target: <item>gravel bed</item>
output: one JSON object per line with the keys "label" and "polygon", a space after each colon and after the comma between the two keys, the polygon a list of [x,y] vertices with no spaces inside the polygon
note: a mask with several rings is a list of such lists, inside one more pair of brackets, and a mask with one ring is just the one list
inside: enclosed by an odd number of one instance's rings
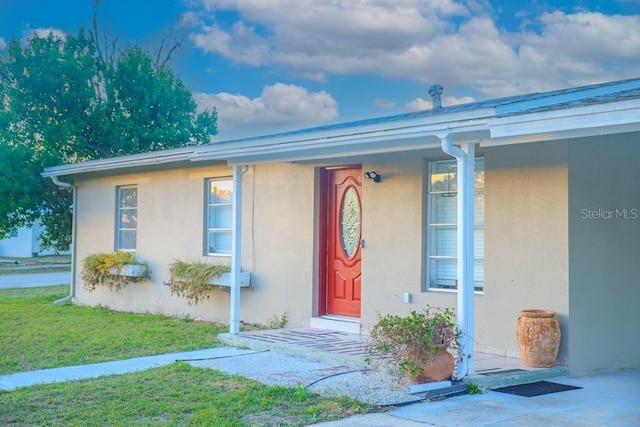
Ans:
{"label": "gravel bed", "polygon": [[348,396],[367,403],[383,406],[387,406],[398,405],[418,401],[422,399],[421,397],[409,394],[404,392],[405,384],[401,383],[397,378],[381,370],[369,371],[356,370],[338,374],[318,380],[314,383],[308,386],[309,390],[325,396]]}

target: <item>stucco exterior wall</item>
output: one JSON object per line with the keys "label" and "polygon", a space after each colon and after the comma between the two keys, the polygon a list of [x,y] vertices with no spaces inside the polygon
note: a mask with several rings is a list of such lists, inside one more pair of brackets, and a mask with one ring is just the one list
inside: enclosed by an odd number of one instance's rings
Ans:
{"label": "stucco exterior wall", "polygon": [[[441,307],[455,306],[456,298],[454,294],[446,293],[423,292],[424,280],[424,208],[425,198],[424,189],[426,165],[425,159],[432,157],[445,158],[440,149],[420,152],[411,152],[391,155],[373,156],[363,159],[363,171],[375,170],[382,175],[382,181],[378,183],[365,180],[363,184],[362,219],[362,229],[365,246],[362,252],[362,324],[365,332],[375,323],[378,313],[388,313],[404,315],[413,309],[420,310],[428,304]],[[404,303],[404,293],[411,293],[412,303]]]}
{"label": "stucco exterior wall", "polygon": [[[80,276],[81,264],[77,270],[76,301],[81,304],[95,305],[100,304],[116,310],[157,313],[215,320],[228,320],[229,293],[221,290],[215,290],[209,300],[197,305],[187,305],[186,299],[171,295],[169,288],[162,283],[168,279],[169,266],[176,259],[191,261],[203,261],[203,239],[205,178],[230,176],[231,170],[225,167],[214,166],[198,168],[136,173],[111,177],[77,179],[78,202],[77,207],[77,259],[79,263],[89,254],[97,252],[109,252],[115,249],[116,186],[137,184],[138,188],[138,215],[137,254],[146,261],[151,272],[151,280],[129,285],[116,293],[103,288],[88,293],[82,286]],[[224,262],[228,260],[221,257],[215,261]]]}
{"label": "stucco exterior wall", "polygon": [[[485,149],[485,291],[475,297],[475,340],[479,350],[516,356],[515,324],[519,311],[526,308],[543,308],[557,311],[565,334],[560,355],[560,363],[567,360],[568,272],[568,177],[567,166],[568,146],[566,142],[551,142]],[[223,321],[229,319],[229,292],[222,290],[212,290],[211,298],[196,305],[188,305],[185,299],[172,295],[163,283],[168,277],[169,266],[174,259],[215,262],[229,259],[203,256],[205,179],[231,175],[231,169],[223,166],[206,166],[105,177],[78,178],[78,225],[77,258],[80,262],[89,253],[114,250],[116,185],[138,184],[138,254],[148,262],[152,275],[151,281],[128,286],[117,293],[101,288],[90,294],[79,285],[76,289],[76,301],[82,304],[101,304],[113,309],[155,313]],[[252,323],[262,323],[287,315],[290,327],[305,327],[318,312],[318,227],[319,169],[326,164],[297,164],[281,163],[250,166],[243,180],[243,270],[252,272],[252,287],[241,291],[241,320]],[[362,253],[362,329],[365,333],[375,321],[379,312],[403,314],[428,306],[456,308],[456,292],[425,290],[425,218],[426,214],[425,177],[427,161],[448,158],[439,149],[361,157],[362,171],[374,170],[382,174],[382,182],[362,181],[362,237],[365,243]],[[411,303],[404,303],[404,293],[411,293]]]}
{"label": "stucco exterior wall", "polygon": [[[171,294],[169,288],[162,283],[168,279],[170,264],[175,260],[217,262],[228,263],[230,258],[203,256],[205,185],[206,178],[231,177],[232,169],[222,166],[202,167],[157,171],[106,177],[79,178],[77,182],[78,200],[77,212],[78,222],[77,258],[80,263],[89,253],[113,251],[115,238],[116,186],[134,184],[138,185],[138,221],[137,254],[146,261],[151,272],[151,280],[127,286],[117,293],[102,288],[90,293],[81,287],[80,267],[77,274],[76,302],[89,305],[103,305],[116,310],[157,313],[226,322],[229,318],[229,292],[215,287],[208,300],[190,306],[185,299]],[[241,291],[241,320],[252,323],[264,323],[287,316],[293,325],[308,324],[311,310],[314,260],[314,167],[285,164],[251,166],[244,177],[243,230],[243,270],[252,272],[252,287]]]}
{"label": "stucco exterior wall", "polygon": [[569,170],[569,238],[570,256],[569,273],[571,282],[570,295],[571,330],[570,340],[571,350],[569,357],[571,373],[583,373],[594,369],[635,367],[640,366],[640,334],[638,330],[638,302],[640,298],[640,148],[637,134],[625,134],[571,141],[569,148],[570,157]]}
{"label": "stucco exterior wall", "polygon": [[557,311],[563,335],[558,361],[566,364],[568,349],[568,228],[567,211],[568,199],[567,142],[555,141],[490,148],[485,151],[485,294],[476,297],[476,340],[479,348],[494,352],[517,357],[516,321],[521,309],[544,309]]}

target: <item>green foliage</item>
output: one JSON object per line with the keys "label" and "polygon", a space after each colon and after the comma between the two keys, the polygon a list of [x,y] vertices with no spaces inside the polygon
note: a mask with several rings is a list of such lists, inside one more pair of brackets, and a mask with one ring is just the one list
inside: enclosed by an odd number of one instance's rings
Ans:
{"label": "green foliage", "polygon": [[460,332],[454,321],[455,316],[452,310],[448,309],[441,310],[427,306],[425,310],[421,312],[413,310],[406,316],[390,315],[379,316],[377,322],[370,331],[371,340],[367,348],[367,362],[379,361],[398,370],[403,375],[417,376],[423,369],[419,366],[432,360],[441,347],[453,350],[457,349]]}
{"label": "green foliage", "polygon": [[[46,228],[41,240],[44,247],[66,250],[71,242],[71,190],[58,188],[48,179],[40,178],[43,168],[69,163],[206,143],[217,133],[217,115],[215,111],[196,112],[196,102],[178,76],[167,65],[168,57],[161,63],[153,60],[151,55],[136,45],[129,45],[120,50],[106,40],[101,40],[97,26],[91,33],[81,27],[76,34],[67,33],[62,37],[52,33],[44,37],[34,35],[25,41],[14,39],[7,43],[6,53],[0,57],[0,167],[3,172],[0,182],[0,238],[41,218]],[[99,50],[99,41],[112,47],[109,53]]]}
{"label": "green foliage", "polygon": [[278,316],[275,314],[270,317],[262,324],[256,325],[262,329],[282,329],[286,327],[288,323],[288,314],[289,313],[285,312]]}
{"label": "green foliage", "polygon": [[189,304],[193,303],[196,304],[200,301],[209,298],[212,285],[209,280],[231,271],[230,266],[221,264],[210,264],[202,262],[196,262],[190,263],[178,260],[176,260],[170,266],[169,281],[164,284],[169,286],[173,294],[187,298]]}
{"label": "green foliage", "polygon": [[466,387],[467,393],[471,395],[482,394],[483,392],[482,388],[476,383],[471,382],[471,383],[466,384]]}
{"label": "green foliage", "polygon": [[64,426],[68,425],[175,426],[302,426],[324,421],[334,420],[374,411],[374,407],[350,399],[321,397],[310,392],[303,387],[265,386],[253,380],[225,374],[211,369],[194,367],[181,361],[170,365],[135,373],[68,382],[27,387],[0,395],[0,425],[43,425]]}
{"label": "green foliage", "polygon": [[[83,287],[89,291],[94,291],[99,286],[107,286],[114,291],[118,291],[124,286],[133,282],[150,278],[145,263],[139,259],[134,253],[121,251],[110,253],[98,253],[89,255],[83,260],[81,276],[83,281]],[[120,272],[125,265],[140,265],[145,267],[144,275],[140,277],[131,277],[120,274],[113,274],[112,270],[117,270]]]}

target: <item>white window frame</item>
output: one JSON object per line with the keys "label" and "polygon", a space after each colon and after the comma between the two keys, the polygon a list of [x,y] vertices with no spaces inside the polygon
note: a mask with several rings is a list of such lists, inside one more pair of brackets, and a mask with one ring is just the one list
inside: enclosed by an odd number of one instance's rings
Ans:
{"label": "white window frame", "polygon": [[[116,187],[116,230],[115,249],[119,251],[136,252],[137,248],[138,205],[138,189],[137,185],[123,185]],[[122,199],[122,194],[123,190],[130,190],[134,189],[136,193],[136,202],[135,206],[123,206]],[[135,236],[135,243],[133,248],[124,248],[123,246],[122,231],[133,232]],[[136,219],[135,227],[124,227],[122,219],[125,211],[130,213],[133,212]]]}
{"label": "white window frame", "polygon": [[[205,180],[205,216],[204,256],[224,256],[229,257],[232,255],[230,246],[227,252],[216,251],[215,246],[210,240],[213,234],[224,234],[229,236],[229,241],[231,241],[233,230],[231,226],[233,212],[233,178],[229,176],[222,177],[210,178]],[[230,188],[229,203],[210,203],[210,196],[211,186],[215,183],[223,183]],[[229,227],[219,228],[221,227],[212,227],[211,220],[211,210],[220,207],[228,207],[228,221]],[[213,246],[214,250],[210,250]]]}
{"label": "white window frame", "polygon": [[[425,289],[429,291],[442,291],[457,292],[457,281],[455,277],[457,273],[457,188],[456,159],[444,159],[428,161],[427,166],[426,192],[427,196],[426,211],[426,278]],[[474,292],[483,292],[484,288],[484,198],[485,191],[484,186],[484,157],[476,157],[475,160],[474,217]],[[434,197],[449,197],[454,202],[454,213],[451,221],[436,223],[433,213]],[[444,164],[452,166],[452,172],[448,174],[451,182],[451,187],[437,190],[432,187],[432,174],[436,166]],[[453,250],[449,249],[448,254],[434,253],[438,245],[436,231],[447,229],[452,229],[456,230],[452,237],[446,240],[449,248],[453,245]],[[453,265],[451,273],[452,277],[437,277],[438,269],[437,264],[439,260],[446,261]]]}

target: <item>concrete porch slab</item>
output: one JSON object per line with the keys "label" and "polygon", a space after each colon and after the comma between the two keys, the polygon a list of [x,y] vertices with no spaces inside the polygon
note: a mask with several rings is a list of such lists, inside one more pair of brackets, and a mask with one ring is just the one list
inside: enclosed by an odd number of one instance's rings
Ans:
{"label": "concrete porch slab", "polygon": [[[367,336],[326,329],[312,328],[299,328],[297,329],[280,329],[242,332],[238,334],[220,334],[218,338],[225,345],[254,350],[270,350],[293,355],[297,355],[336,364],[360,368],[365,368]],[[549,368],[536,368],[526,367],[519,358],[475,352],[475,373],[464,379],[463,383],[475,383],[485,389],[528,383],[556,377],[569,375],[567,367],[559,365]]]}

